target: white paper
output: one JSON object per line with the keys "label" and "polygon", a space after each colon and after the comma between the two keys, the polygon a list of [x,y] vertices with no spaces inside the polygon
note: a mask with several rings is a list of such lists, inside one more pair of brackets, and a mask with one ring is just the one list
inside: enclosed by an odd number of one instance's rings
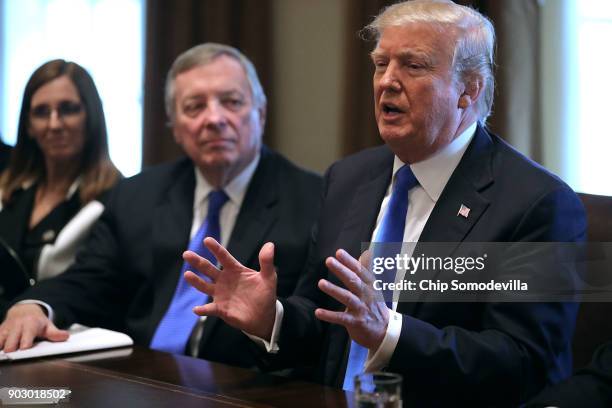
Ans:
{"label": "white paper", "polygon": [[70,336],[67,341],[59,342],[39,341],[32,348],[8,353],[0,352],[0,361],[9,360],[16,360],[47,356],[113,348],[133,345],[133,340],[126,334],[110,330],[99,328],[88,328],[82,325],[74,324],[69,328]]}

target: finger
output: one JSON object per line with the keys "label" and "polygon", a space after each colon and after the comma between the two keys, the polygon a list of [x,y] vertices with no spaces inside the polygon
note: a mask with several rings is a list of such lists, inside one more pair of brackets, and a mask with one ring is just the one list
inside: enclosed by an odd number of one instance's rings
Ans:
{"label": "finger", "polygon": [[218,307],[215,303],[209,303],[204,305],[196,306],[192,309],[194,313],[200,316],[218,316],[220,315],[220,311]]}
{"label": "finger", "polygon": [[22,333],[21,327],[17,327],[19,328],[14,328],[10,330],[4,345],[4,351],[7,352],[11,352],[16,351],[20,341],[21,335],[21,331]]}
{"label": "finger", "polygon": [[355,310],[359,308],[362,304],[358,297],[349,291],[345,289],[333,284],[325,279],[321,279],[318,284],[318,287],[325,293],[344,305],[351,310]]}
{"label": "finger", "polygon": [[343,264],[336,259],[337,258],[329,257],[326,260],[326,265],[331,272],[340,279],[340,280],[348,290],[360,297],[363,291],[363,283],[357,274],[353,271],[348,268]]}
{"label": "finger", "polygon": [[57,342],[66,341],[70,335],[68,331],[58,329],[53,323],[49,323],[46,328],[45,332],[42,336],[52,342]]}
{"label": "finger", "polygon": [[32,347],[34,340],[38,335],[38,331],[36,326],[30,325],[24,325],[19,344],[19,349],[24,350]]}
{"label": "finger", "polygon": [[264,277],[269,278],[273,277],[275,273],[274,260],[274,253],[275,247],[273,243],[269,242],[263,245],[259,253],[259,259],[261,270],[260,272]]}
{"label": "finger", "polygon": [[339,249],[336,253],[336,258],[345,266],[356,274],[363,282],[370,283],[373,281],[373,274],[369,272],[368,265],[369,267],[369,263],[363,263],[368,256],[369,251],[365,251],[362,255],[358,261],[347,252],[345,250]]}
{"label": "finger", "polygon": [[5,342],[8,336],[9,332],[5,325],[1,325],[0,328],[0,350],[3,350]]}
{"label": "finger", "polygon": [[210,296],[214,296],[214,285],[207,282],[191,271],[186,271],[184,274],[184,279],[192,286],[199,291],[204,293]]}
{"label": "finger", "polygon": [[242,264],[235,259],[227,250],[212,237],[206,237],[203,241],[205,245],[211,252],[219,262],[224,268],[237,267],[242,267]]}
{"label": "finger", "polygon": [[341,325],[345,327],[349,327],[353,319],[351,315],[345,312],[332,311],[325,309],[317,308],[315,311],[315,315],[318,319],[329,323]]}
{"label": "finger", "polygon": [[218,268],[214,265],[207,259],[203,257],[192,251],[185,251],[183,254],[183,259],[190,265],[199,272],[211,279],[212,281],[216,281],[217,277],[220,272]]}
{"label": "finger", "polygon": [[367,284],[371,285],[374,280],[374,275],[371,268],[372,266],[372,251],[368,249],[361,254],[359,258],[359,262],[361,266],[361,271],[364,272],[362,276],[362,280]]}

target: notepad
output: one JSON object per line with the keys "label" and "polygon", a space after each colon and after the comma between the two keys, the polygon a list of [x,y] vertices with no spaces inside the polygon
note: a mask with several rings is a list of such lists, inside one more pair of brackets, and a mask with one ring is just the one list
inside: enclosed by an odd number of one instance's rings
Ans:
{"label": "notepad", "polygon": [[61,342],[39,341],[32,348],[8,353],[0,352],[0,361],[10,361],[47,356],[65,354],[122,347],[133,345],[133,340],[126,334],[102,328],[89,328],[78,324],[74,324],[69,328],[70,336],[68,340]]}

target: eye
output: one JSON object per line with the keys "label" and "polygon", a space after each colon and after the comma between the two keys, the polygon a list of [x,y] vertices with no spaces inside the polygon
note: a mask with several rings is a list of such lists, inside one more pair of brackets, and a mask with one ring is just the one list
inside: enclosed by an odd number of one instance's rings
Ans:
{"label": "eye", "polygon": [[388,64],[388,61],[380,59],[375,59],[373,61],[375,68],[376,71],[384,71],[386,68]]}
{"label": "eye", "polygon": [[37,118],[45,118],[49,117],[51,113],[51,109],[49,105],[44,104],[42,105],[38,105],[32,108],[30,113],[32,117]]}
{"label": "eye", "polygon": [[205,103],[192,101],[187,103],[183,105],[183,113],[184,113],[188,116],[193,117],[197,115],[203,108],[204,110],[204,104]]}
{"label": "eye", "polygon": [[76,115],[80,113],[83,107],[81,103],[77,102],[69,101],[64,101],[59,104],[59,105],[57,109],[60,116],[67,116]]}
{"label": "eye", "polygon": [[222,98],[221,103],[227,108],[234,111],[239,109],[243,107],[245,103],[244,99],[243,98],[231,96],[232,97],[228,97]]}

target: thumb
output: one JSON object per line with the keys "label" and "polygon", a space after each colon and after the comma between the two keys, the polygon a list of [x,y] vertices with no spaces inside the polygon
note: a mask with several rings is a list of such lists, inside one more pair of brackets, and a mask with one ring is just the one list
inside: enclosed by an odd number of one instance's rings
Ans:
{"label": "thumb", "polygon": [[67,330],[61,330],[56,327],[53,323],[49,323],[46,328],[45,333],[43,337],[51,341],[56,342],[64,341],[68,339],[70,334]]}
{"label": "thumb", "polygon": [[267,278],[271,277],[275,274],[274,261],[274,243],[268,242],[262,247],[259,253],[259,261],[261,269],[261,273]]}

